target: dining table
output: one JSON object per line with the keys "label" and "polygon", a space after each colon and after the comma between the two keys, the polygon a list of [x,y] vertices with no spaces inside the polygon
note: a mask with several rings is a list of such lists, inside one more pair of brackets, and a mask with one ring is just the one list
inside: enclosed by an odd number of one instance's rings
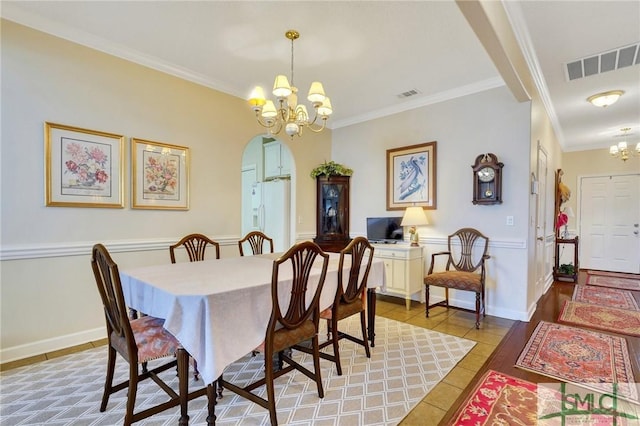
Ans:
{"label": "dining table", "polygon": [[[249,353],[263,342],[272,309],[271,288],[273,262],[282,253],[272,253],[260,255],[233,257],[192,262],[174,263],[122,269],[120,275],[125,301],[129,307],[145,314],[164,319],[164,328],[174,335],[189,354],[196,360],[200,374],[206,384],[215,382],[226,367]],[[368,333],[373,347],[375,334],[375,288],[385,288],[385,273],[383,260],[374,257],[367,283],[367,303]],[[332,305],[338,283],[339,253],[329,253],[328,267],[319,303],[321,311]],[[312,292],[317,287],[321,270],[321,263],[318,257],[310,274],[308,291]],[[281,268],[278,285],[290,285],[292,273],[289,268]],[[344,272],[348,273],[350,263],[348,255],[344,263]]]}

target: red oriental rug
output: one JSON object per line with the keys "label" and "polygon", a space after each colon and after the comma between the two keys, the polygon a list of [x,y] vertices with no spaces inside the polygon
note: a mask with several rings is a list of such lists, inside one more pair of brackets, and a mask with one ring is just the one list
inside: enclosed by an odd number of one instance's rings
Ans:
{"label": "red oriental rug", "polygon": [[588,327],[610,332],[640,337],[640,312],[574,301],[565,301],[565,302],[557,322]]}
{"label": "red oriental rug", "polygon": [[618,272],[602,271],[596,270],[587,270],[587,274],[593,275],[610,276],[612,277],[627,278],[640,280],[640,276],[639,274],[635,274]]}
{"label": "red oriental rug", "polygon": [[572,300],[578,302],[591,303],[596,305],[612,307],[636,311],[640,311],[640,309],[633,295],[630,291],[603,287],[593,286],[575,285]]}
{"label": "red oriental rug", "polygon": [[488,370],[462,405],[453,425],[532,425],[537,424],[538,417],[537,412],[537,384],[522,380],[493,370]]}
{"label": "red oriental rug", "polygon": [[640,279],[627,278],[607,276],[588,274],[587,277],[586,284],[591,285],[605,287],[615,288],[627,290],[640,291]]}
{"label": "red oriental rug", "polygon": [[587,388],[606,392],[609,384],[617,382],[619,395],[634,400],[638,400],[638,390],[633,386],[634,378],[627,343],[624,337],[611,335],[589,330],[552,323],[544,321],[540,321],[515,364],[517,367],[562,381],[577,384]]}

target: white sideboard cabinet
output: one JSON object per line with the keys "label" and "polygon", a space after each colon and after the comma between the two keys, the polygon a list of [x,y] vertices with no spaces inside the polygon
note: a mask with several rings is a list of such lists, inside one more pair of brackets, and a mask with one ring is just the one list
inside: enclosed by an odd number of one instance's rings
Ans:
{"label": "white sideboard cabinet", "polygon": [[385,265],[386,281],[386,291],[380,293],[405,298],[406,308],[409,309],[412,300],[411,296],[419,292],[421,293],[419,301],[425,298],[422,294],[424,274],[424,260],[423,247],[412,247],[407,244],[374,244],[374,257],[382,259]]}

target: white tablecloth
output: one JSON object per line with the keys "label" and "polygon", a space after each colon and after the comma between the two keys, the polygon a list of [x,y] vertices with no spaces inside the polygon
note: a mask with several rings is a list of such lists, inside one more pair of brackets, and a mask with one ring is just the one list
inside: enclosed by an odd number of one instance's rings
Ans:
{"label": "white tablecloth", "polygon": [[[205,383],[210,383],[217,379],[226,367],[258,346],[264,339],[266,328],[271,312],[271,281],[273,261],[279,254],[262,255],[158,265],[124,270],[120,271],[125,300],[129,306],[146,314],[165,319],[164,327],[176,337],[187,351],[197,360],[200,373]],[[338,254],[330,253],[328,270],[320,300],[321,310],[332,304],[337,284]],[[380,260],[374,259],[368,281],[368,288],[385,287],[384,263]],[[310,292],[317,287],[320,270],[319,266],[314,268],[310,278]],[[290,282],[291,275],[290,267],[280,267],[280,283]]]}

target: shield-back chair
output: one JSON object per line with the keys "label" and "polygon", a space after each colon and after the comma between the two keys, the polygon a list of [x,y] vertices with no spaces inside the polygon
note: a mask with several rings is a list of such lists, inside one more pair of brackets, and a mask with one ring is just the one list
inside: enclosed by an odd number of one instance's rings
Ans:
{"label": "shield-back chair", "polygon": [[254,255],[266,253],[264,250],[265,248],[265,244],[268,244],[269,249],[268,253],[273,253],[274,247],[273,243],[273,239],[270,238],[265,234],[259,231],[253,231],[248,233],[245,237],[238,241],[239,250],[240,256],[244,256],[244,251],[243,244],[248,243],[250,247],[253,254]]}
{"label": "shield-back chair", "polygon": [[[277,425],[277,418],[274,383],[275,379],[295,369],[316,382],[319,398],[325,397],[321,378],[318,334],[319,320],[319,300],[327,271],[329,255],[325,253],[314,242],[306,241],[295,245],[273,262],[271,288],[272,311],[263,343],[257,350],[264,354],[265,368],[265,377],[248,385],[242,386],[219,379],[223,387],[261,406],[269,411],[272,426]],[[314,368],[313,372],[292,359],[285,350],[289,348],[300,349],[299,344],[311,340]],[[256,388],[266,385],[266,399],[253,392]],[[291,286],[280,283],[280,276],[291,277]],[[274,356],[277,356],[279,369],[274,371],[273,364]],[[283,298],[288,299],[288,303],[281,305]],[[320,269],[313,277],[312,272]],[[307,292],[308,287],[313,290]]]}
{"label": "shield-back chair", "polygon": [[[481,309],[486,317],[485,300],[485,261],[491,257],[487,253],[489,239],[478,230],[471,228],[463,228],[448,236],[448,251],[444,252],[433,253],[429,270],[427,275],[424,279],[426,294],[426,317],[429,317],[429,309],[435,306],[444,306],[449,308],[449,289],[471,291],[476,294],[475,303],[476,322],[475,327],[479,329]],[[429,305],[429,290],[429,286],[445,287],[445,300]],[[440,272],[434,272],[437,256],[447,256],[445,271]]]}
{"label": "shield-back chair", "polygon": [[[106,411],[110,395],[123,389],[128,388],[124,425],[128,425],[175,406],[181,405],[181,422],[188,421],[187,408],[187,401],[207,393],[209,414],[208,423],[214,424],[214,411],[215,391],[210,385],[188,395],[188,354],[180,345],[176,338],[163,328],[164,320],[150,316],[144,316],[138,319],[130,320],[125,302],[117,264],[113,261],[106,248],[101,244],[95,244],[92,250],[91,265],[104,308],[108,342],[108,355],[106,377],[100,412]],[[134,412],[138,383],[149,378],[157,383],[169,396],[169,400],[138,412]],[[113,381],[117,354],[121,355],[129,364],[129,379],[113,386]],[[179,394],[166,384],[157,374],[174,367],[178,367]],[[153,362],[164,358],[169,358],[153,368],[140,372],[139,367],[142,363]]]}

